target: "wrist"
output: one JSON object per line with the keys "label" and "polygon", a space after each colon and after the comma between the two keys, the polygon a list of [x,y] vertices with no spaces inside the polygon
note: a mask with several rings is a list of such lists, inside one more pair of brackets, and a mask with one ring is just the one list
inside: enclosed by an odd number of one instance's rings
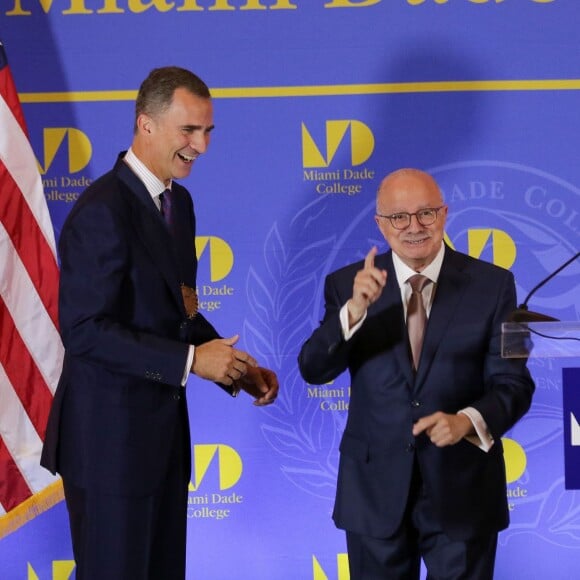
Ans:
{"label": "wrist", "polygon": [[347,308],[349,323],[349,327],[351,327],[361,320],[365,312],[365,308],[359,309],[354,303],[353,299],[350,299],[347,304]]}
{"label": "wrist", "polygon": [[466,437],[470,435],[474,435],[476,432],[472,422],[469,416],[464,413],[459,412],[455,415],[461,422],[462,425],[463,437]]}

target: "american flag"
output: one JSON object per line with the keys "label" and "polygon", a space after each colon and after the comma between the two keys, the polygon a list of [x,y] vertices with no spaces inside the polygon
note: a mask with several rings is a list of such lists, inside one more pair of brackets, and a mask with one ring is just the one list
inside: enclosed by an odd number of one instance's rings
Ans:
{"label": "american flag", "polygon": [[62,483],[39,465],[47,417],[61,369],[64,350],[58,331],[57,313],[58,299],[58,271],[54,235],[36,159],[29,141],[21,107],[3,46],[0,41],[0,538],[15,530],[38,514],[62,499]]}

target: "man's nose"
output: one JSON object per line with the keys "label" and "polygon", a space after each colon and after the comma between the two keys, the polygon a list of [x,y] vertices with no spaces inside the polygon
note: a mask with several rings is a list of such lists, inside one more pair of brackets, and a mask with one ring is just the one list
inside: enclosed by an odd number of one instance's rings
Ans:
{"label": "man's nose", "polygon": [[208,147],[209,143],[209,136],[204,133],[193,133],[189,140],[190,147],[194,149],[199,153],[205,153]]}
{"label": "man's nose", "polygon": [[410,221],[409,225],[407,229],[417,230],[418,229],[423,229],[424,227],[419,221],[418,216],[415,214],[411,214],[410,217]]}

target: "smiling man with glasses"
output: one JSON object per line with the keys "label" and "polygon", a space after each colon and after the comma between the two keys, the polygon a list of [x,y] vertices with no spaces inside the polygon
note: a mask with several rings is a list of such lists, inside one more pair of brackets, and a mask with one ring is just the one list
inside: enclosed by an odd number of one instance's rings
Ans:
{"label": "smiling man with glasses", "polygon": [[403,169],[391,174],[384,179],[377,194],[375,221],[393,251],[404,262],[416,272],[420,272],[427,264],[431,263],[443,248],[444,227],[448,208],[444,205],[438,186],[430,175],[413,170]]}
{"label": "smiling man with glasses", "polygon": [[505,471],[501,438],[524,415],[530,405],[534,387],[524,360],[500,358],[501,323],[516,306],[514,277],[509,271],[450,249],[443,241],[448,209],[432,176],[416,169],[400,169],[384,178],[377,193],[375,221],[391,249],[379,255],[373,246],[364,260],[331,273],[325,281],[325,318],[300,350],[299,365],[304,380],[311,384],[327,384],[346,370],[350,371],[351,393],[347,422],[341,443],[337,491],[333,517],[337,527],[346,530],[351,580],[419,578],[421,558],[425,562],[429,578],[440,580],[492,580],[498,532],[509,525]]}

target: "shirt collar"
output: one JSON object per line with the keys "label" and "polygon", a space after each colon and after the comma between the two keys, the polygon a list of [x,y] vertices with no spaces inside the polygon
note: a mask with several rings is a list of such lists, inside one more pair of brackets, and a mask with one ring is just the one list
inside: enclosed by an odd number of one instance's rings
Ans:
{"label": "shirt collar", "polygon": [[167,189],[171,189],[172,182],[166,187],[164,183],[156,177],[136,155],[131,148],[129,148],[124,158],[125,162],[143,183],[152,198],[156,198]]}
{"label": "shirt collar", "polygon": [[[420,273],[430,279],[433,283],[437,282],[441,269],[445,251],[445,246],[442,241],[441,246],[433,261]],[[417,273],[417,272],[404,263],[398,255],[393,252],[392,254],[394,267],[399,287],[401,287],[407,282],[409,278]]]}

